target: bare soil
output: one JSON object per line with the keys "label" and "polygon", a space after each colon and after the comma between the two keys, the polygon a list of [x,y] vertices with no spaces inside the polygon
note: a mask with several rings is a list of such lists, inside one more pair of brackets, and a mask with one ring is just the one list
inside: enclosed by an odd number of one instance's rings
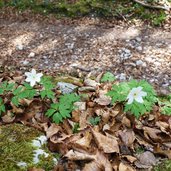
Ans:
{"label": "bare soil", "polygon": [[[136,24],[129,24],[128,22],[112,21],[107,21],[102,19],[92,18],[84,18],[75,20],[64,19],[58,20],[51,17],[45,17],[29,13],[25,13],[19,14],[11,9],[0,12],[0,64],[9,69],[15,69],[24,71],[29,70],[34,67],[45,72],[53,73],[60,72],[73,73],[77,72],[81,75],[89,73],[96,74],[105,71],[112,71],[119,79],[124,80],[121,75],[124,75],[128,79],[132,78],[139,79],[146,79],[158,87],[167,89],[171,84],[171,28],[170,26],[159,28],[153,28],[141,22],[136,22]],[[123,55],[128,52],[128,58]]]}

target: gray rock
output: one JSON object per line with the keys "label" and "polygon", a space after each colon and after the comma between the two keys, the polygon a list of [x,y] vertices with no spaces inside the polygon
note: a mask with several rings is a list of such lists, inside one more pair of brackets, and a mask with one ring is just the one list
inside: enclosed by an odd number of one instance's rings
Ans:
{"label": "gray rock", "polygon": [[57,85],[61,91],[63,95],[64,94],[68,94],[74,92],[76,88],[77,88],[79,87],[70,83],[62,82],[58,82]]}

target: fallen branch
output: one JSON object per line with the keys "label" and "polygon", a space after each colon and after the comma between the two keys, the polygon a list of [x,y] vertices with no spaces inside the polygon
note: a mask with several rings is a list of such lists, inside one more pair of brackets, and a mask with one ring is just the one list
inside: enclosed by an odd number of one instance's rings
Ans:
{"label": "fallen branch", "polygon": [[143,2],[138,0],[132,0],[135,2],[143,6],[150,8],[156,9],[160,9],[169,11],[170,9],[170,7],[166,7],[158,5],[155,6],[154,4],[154,6]]}

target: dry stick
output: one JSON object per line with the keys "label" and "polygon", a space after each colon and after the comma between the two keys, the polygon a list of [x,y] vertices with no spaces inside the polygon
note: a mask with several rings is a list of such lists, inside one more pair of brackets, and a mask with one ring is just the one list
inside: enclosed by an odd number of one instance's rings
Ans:
{"label": "dry stick", "polygon": [[137,3],[138,3],[143,6],[150,8],[157,9],[161,9],[169,11],[170,9],[170,7],[158,6],[157,6],[153,5],[155,6],[147,4],[138,0],[132,0]]}

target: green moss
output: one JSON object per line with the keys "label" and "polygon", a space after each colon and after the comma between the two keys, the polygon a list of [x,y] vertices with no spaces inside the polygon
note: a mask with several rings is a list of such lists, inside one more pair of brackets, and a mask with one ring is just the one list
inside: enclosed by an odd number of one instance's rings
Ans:
{"label": "green moss", "polygon": [[166,160],[156,166],[154,167],[153,171],[171,171],[171,160]]}
{"label": "green moss", "polygon": [[[49,151],[45,145],[41,148],[50,155],[47,157],[42,155],[39,157],[40,161],[39,163],[35,164],[33,162],[34,152],[37,148],[32,146],[32,140],[36,139],[36,137],[38,137],[43,134],[37,130],[33,128],[28,127],[21,124],[11,124],[9,125],[4,125],[0,127],[0,154],[0,170],[3,171],[23,171],[29,168],[35,167],[39,168],[43,168],[43,169],[48,171],[52,170],[54,166],[53,155]],[[23,162],[27,163],[27,167],[23,167],[17,166],[18,162]]]}
{"label": "green moss", "polygon": [[166,18],[166,13],[162,10],[157,10],[151,9],[144,7],[141,5],[130,0],[114,0],[116,1],[110,0],[77,0],[73,2],[72,2],[68,0],[62,0],[54,1],[50,2],[49,0],[38,0],[40,1],[34,0],[9,0],[7,3],[3,0],[0,4],[0,7],[5,6],[13,6],[20,10],[30,9],[35,12],[41,13],[46,15],[50,13],[60,18],[63,17],[73,17],[90,16],[92,15],[98,17],[110,17],[133,19],[135,18],[149,21],[154,25],[161,25]]}

